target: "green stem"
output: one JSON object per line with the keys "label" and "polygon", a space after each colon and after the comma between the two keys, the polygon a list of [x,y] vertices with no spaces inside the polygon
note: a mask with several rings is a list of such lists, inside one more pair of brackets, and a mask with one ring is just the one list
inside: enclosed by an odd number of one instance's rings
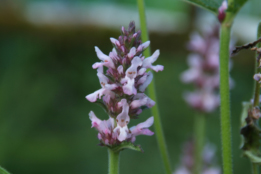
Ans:
{"label": "green stem", "polygon": [[204,146],[204,142],[205,128],[205,115],[199,114],[195,116],[195,120],[194,124],[195,134],[194,138],[195,142],[195,147],[194,162],[195,160],[194,169],[194,174],[201,174],[202,172],[202,154]]}
{"label": "green stem", "polygon": [[259,172],[259,168],[258,164],[254,163],[252,163],[252,173],[254,174],[258,174]]}
{"label": "green stem", "polygon": [[221,133],[222,147],[223,169],[223,173],[226,174],[233,174],[232,159],[231,131],[230,110],[230,101],[229,80],[229,54],[230,56],[229,49],[231,26],[233,19],[233,14],[231,14],[227,12],[226,16],[226,20],[222,23],[221,27],[220,44],[220,90],[221,104],[220,108],[221,116]]}
{"label": "green stem", "polygon": [[[260,83],[257,81],[253,82],[255,83],[254,88],[254,102],[253,106],[259,106],[259,102],[260,90]],[[258,40],[261,36],[261,23],[260,21],[258,26],[257,33],[257,38]],[[256,73],[260,73],[259,62],[256,61],[256,58],[255,61],[255,71]],[[257,45],[258,48],[261,47],[261,45],[259,42]]]}
{"label": "green stem", "polygon": [[[160,118],[159,112],[157,104],[153,107],[152,108],[152,113],[154,117],[154,121],[155,131],[159,148],[164,165],[166,173],[169,174],[173,173],[172,172],[169,158],[168,156],[167,147],[166,145]],[[145,9],[143,0],[137,0],[138,7],[139,11],[140,21],[141,32],[142,42],[145,42],[149,40],[147,28],[146,23]],[[148,87],[148,89],[149,97],[157,103],[156,96],[155,86],[155,82],[153,79],[152,82]],[[149,57],[151,53],[150,52],[150,47],[143,52],[143,53],[145,57]]]}
{"label": "green stem", "polygon": [[109,174],[119,174],[119,153],[121,152],[115,152],[112,150],[108,148],[109,162]]}
{"label": "green stem", "polygon": [[11,174],[9,172],[0,166],[0,174]]}

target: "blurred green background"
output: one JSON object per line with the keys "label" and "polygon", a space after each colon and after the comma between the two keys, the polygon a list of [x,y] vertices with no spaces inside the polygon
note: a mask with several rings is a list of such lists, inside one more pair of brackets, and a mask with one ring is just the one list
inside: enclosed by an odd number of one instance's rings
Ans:
{"label": "blurred green background", "polygon": [[[98,146],[97,131],[91,128],[91,122],[88,117],[89,110],[93,110],[99,118],[107,119],[107,116],[100,107],[86,100],[85,96],[100,88],[96,72],[90,66],[98,60],[93,47],[98,46],[104,53],[108,54],[112,48],[109,37],[119,37],[121,25],[127,26],[131,19],[138,25],[138,13],[135,0],[102,0],[98,1],[90,0],[45,1],[27,0],[22,1],[8,0],[0,0],[0,164],[14,174],[66,174],[107,173],[107,152],[106,148]],[[181,84],[179,77],[182,71],[187,70],[186,58],[189,53],[186,49],[186,44],[192,31],[198,26],[204,26],[208,25],[204,18],[209,17],[217,22],[214,15],[191,6],[182,1],[172,0],[146,0],[148,22],[152,51],[160,48],[161,54],[156,63],[165,66],[164,72],[155,73],[158,101],[164,131],[173,169],[179,165],[182,146],[192,135],[195,112],[185,103],[182,97],[183,90],[191,90],[193,86]],[[248,160],[241,157],[239,128],[241,107],[241,102],[251,98],[253,83],[252,77],[254,72],[254,56],[252,52],[245,51],[234,58],[231,75],[235,82],[235,87],[231,93],[233,148],[234,171],[238,174],[244,174],[250,172],[250,165]],[[121,155],[120,170],[123,174],[139,173],[160,174],[164,172],[155,137],[139,136],[135,144],[141,144],[145,152],[144,154],[126,149]],[[234,36],[240,45],[254,39],[258,20],[261,18],[260,4],[259,0],[252,0],[241,11],[234,28]],[[208,116],[206,136],[208,141],[216,144],[218,162],[221,167],[220,130],[219,110]],[[143,112],[139,119],[132,121],[129,125],[134,125],[150,117],[150,110]]]}

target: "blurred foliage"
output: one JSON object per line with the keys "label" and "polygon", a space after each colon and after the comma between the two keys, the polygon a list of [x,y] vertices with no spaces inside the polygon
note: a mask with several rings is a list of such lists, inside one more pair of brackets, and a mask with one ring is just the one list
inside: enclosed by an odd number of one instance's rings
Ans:
{"label": "blurred foliage", "polygon": [[[90,66],[98,60],[93,47],[98,46],[106,55],[112,48],[109,37],[117,37],[121,32],[91,26],[79,27],[36,27],[15,18],[6,19],[2,14],[0,22],[0,164],[13,174],[42,174],[51,173],[60,174],[107,173],[107,152],[106,148],[98,146],[97,132],[91,128],[91,123],[87,115],[91,109],[101,118],[108,118],[101,108],[86,100],[85,96],[100,88],[96,72]],[[158,102],[167,143],[173,167],[177,166],[179,161],[183,143],[192,136],[194,111],[183,101],[182,94],[185,90],[190,90],[192,86],[181,84],[179,74],[187,68],[186,60],[188,53],[185,45],[189,38],[189,32],[181,35],[173,34],[166,35],[155,33],[151,33],[152,52],[159,48],[162,54],[156,63],[164,65],[165,69],[155,75],[158,98]],[[241,157],[239,128],[240,122],[241,102],[250,99],[252,92],[254,65],[254,53],[244,52],[242,54],[234,58],[234,66],[231,73],[236,85],[231,94],[233,143],[234,171],[240,174],[249,173],[249,161]],[[163,169],[155,137],[139,136],[135,144],[141,144],[145,153],[141,153],[125,149],[121,155],[121,162],[120,167],[121,173],[127,174],[134,173],[144,173],[157,174],[162,173]],[[220,154],[220,133],[219,112],[217,111],[207,117],[207,127],[206,135],[208,140],[216,144]],[[130,126],[146,120],[150,115],[150,111],[146,110],[139,119],[131,121]],[[220,165],[222,156],[218,155]],[[128,25],[129,21],[122,25]]]}

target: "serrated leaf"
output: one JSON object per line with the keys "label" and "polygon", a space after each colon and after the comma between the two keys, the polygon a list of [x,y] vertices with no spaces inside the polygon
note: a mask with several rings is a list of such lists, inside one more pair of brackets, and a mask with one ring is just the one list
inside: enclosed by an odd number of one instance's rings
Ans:
{"label": "serrated leaf", "polygon": [[0,166],[0,174],[11,174],[9,172]]}
{"label": "serrated leaf", "polygon": [[206,9],[216,14],[217,14],[218,10],[218,9],[222,3],[223,0],[183,0],[190,3],[191,3],[195,5]]}
{"label": "serrated leaf", "polygon": [[112,147],[110,147],[114,152],[118,152],[125,149],[129,149],[141,152],[143,152],[142,147],[141,149],[140,145],[134,145],[133,143],[129,142],[123,142],[119,145],[116,145]]}

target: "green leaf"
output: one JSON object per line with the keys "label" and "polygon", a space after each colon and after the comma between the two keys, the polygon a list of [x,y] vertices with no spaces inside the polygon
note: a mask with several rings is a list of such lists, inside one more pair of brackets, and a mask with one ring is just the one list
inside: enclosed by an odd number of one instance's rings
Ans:
{"label": "green leaf", "polygon": [[244,101],[243,103],[242,101],[243,110],[242,108],[241,121],[241,127],[247,126],[246,125],[245,119],[247,118],[248,114],[248,109],[253,105],[251,104],[253,103]]}
{"label": "green leaf", "polygon": [[206,9],[216,14],[217,14],[218,10],[218,9],[222,3],[223,0],[183,0],[190,3],[191,3],[195,5]]}
{"label": "green leaf", "polygon": [[115,152],[118,152],[125,149],[129,149],[141,152],[143,152],[142,147],[141,149],[140,145],[134,145],[133,143],[129,142],[123,142],[119,145],[116,145],[112,147],[108,147]]}
{"label": "green leaf", "polygon": [[10,173],[0,166],[0,174],[10,174]]}
{"label": "green leaf", "polygon": [[259,156],[254,155],[251,151],[245,151],[244,154],[244,156],[248,157],[250,159],[252,163],[257,163],[255,164],[261,165],[261,157]]}
{"label": "green leaf", "polygon": [[105,104],[101,101],[97,100],[95,103],[102,107],[107,114],[108,112],[108,110]]}
{"label": "green leaf", "polygon": [[[218,13],[218,9],[221,5],[223,1],[224,0],[184,0],[184,1],[191,3],[195,5],[206,9],[216,14]],[[226,11],[232,12],[230,13],[236,14],[240,9],[248,0],[238,0],[230,1],[228,0],[228,10]]]}
{"label": "green leaf", "polygon": [[244,7],[242,6],[249,0],[234,0],[234,3],[229,3],[228,6],[228,10],[226,11],[229,11],[235,14],[242,8],[240,7]]}

